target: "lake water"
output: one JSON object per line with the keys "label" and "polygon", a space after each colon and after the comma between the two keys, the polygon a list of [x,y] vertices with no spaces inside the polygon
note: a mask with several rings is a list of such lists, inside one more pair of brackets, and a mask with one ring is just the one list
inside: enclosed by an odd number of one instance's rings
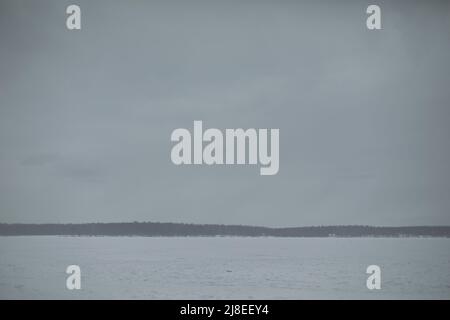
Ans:
{"label": "lake water", "polygon": [[[169,238],[163,237],[87,237],[29,236],[25,237],[0,237],[0,298],[7,299],[250,299],[450,299],[450,239],[430,238],[262,238],[216,237]],[[67,290],[66,285],[66,269],[68,265],[79,265],[81,269],[81,290]],[[366,268],[370,265],[378,265],[381,269],[381,290],[368,290],[366,286]]]}

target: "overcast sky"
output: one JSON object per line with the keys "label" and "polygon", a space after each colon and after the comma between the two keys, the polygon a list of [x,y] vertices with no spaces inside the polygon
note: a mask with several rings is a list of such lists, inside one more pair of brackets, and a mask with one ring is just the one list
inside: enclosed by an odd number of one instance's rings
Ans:
{"label": "overcast sky", "polygon": [[[450,6],[448,1],[261,1],[254,0],[224,1],[36,1],[0,0],[0,222],[73,222],[150,221],[290,226],[340,224],[405,225],[450,225]],[[194,120],[203,120],[204,128],[280,128],[280,172],[274,176],[260,176],[258,166],[176,166],[170,161],[171,133],[176,128],[192,128]],[[65,25],[66,5],[79,4],[82,11],[82,31],[68,31]],[[366,6],[377,3],[382,7],[382,31],[366,30]]]}

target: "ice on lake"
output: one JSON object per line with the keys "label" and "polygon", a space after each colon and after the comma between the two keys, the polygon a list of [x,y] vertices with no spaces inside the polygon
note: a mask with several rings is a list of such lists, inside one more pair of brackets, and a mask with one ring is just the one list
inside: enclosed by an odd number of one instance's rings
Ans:
{"label": "ice on lake", "polygon": [[[25,237],[0,237],[0,299],[218,299],[432,299],[450,299],[450,239],[436,238],[270,238],[212,237],[90,237],[29,236]],[[68,265],[79,265],[81,269],[81,290],[67,290],[66,285],[66,269]],[[366,286],[366,267],[374,264],[381,267],[381,290],[368,290]]]}

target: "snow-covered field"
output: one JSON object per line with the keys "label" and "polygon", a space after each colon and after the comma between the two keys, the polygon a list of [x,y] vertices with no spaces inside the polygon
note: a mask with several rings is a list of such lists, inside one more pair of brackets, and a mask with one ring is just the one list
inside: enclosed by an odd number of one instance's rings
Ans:
{"label": "snow-covered field", "polygon": [[[346,299],[350,298],[369,299],[401,299],[424,298],[450,299],[450,239],[412,238],[395,239],[347,238],[260,238],[211,237],[188,238],[140,237],[68,237],[43,236],[39,237],[0,237],[0,299],[49,299],[53,298],[68,299],[300,299]],[[366,286],[366,266],[374,264],[381,266],[382,289],[369,291]],[[81,290],[66,290],[66,267],[73,264],[81,266]]]}

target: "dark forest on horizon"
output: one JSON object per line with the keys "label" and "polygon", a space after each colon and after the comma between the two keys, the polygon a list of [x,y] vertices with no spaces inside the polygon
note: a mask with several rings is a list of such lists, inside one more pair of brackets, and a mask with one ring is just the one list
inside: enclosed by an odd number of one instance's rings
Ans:
{"label": "dark forest on horizon", "polygon": [[351,225],[331,226],[287,227],[278,228],[242,225],[196,224],[149,222],[132,222],[130,223],[91,223],[69,224],[8,224],[0,223],[0,236],[43,235],[89,236],[228,236],[261,237],[265,236],[278,237],[450,237],[450,226],[414,226],[386,227]]}

